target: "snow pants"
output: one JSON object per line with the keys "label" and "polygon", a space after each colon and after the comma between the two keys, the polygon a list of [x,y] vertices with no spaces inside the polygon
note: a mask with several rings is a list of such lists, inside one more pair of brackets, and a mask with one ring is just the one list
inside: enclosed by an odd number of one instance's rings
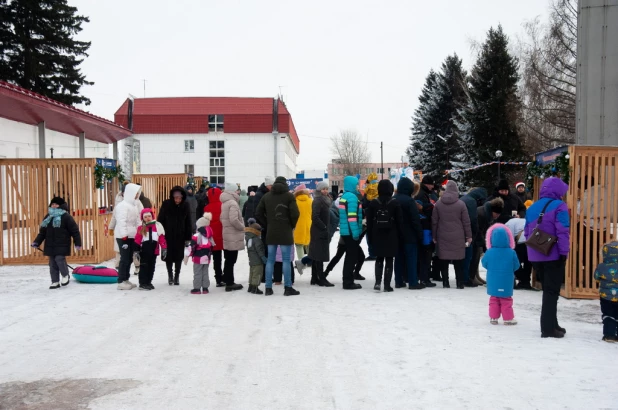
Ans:
{"label": "snow pants", "polygon": [[148,252],[142,251],[140,258],[139,281],[140,285],[151,285],[154,276],[155,268],[157,257],[154,253],[154,251]]}
{"label": "snow pants", "polygon": [[128,238],[124,242],[123,239],[117,238],[116,240],[119,248],[120,258],[118,273],[118,283],[121,283],[130,279],[130,267],[133,261],[134,242],[134,238]]}
{"label": "snow pants", "polygon": [[604,336],[611,337],[618,337],[618,302],[612,302],[608,300],[600,298],[602,316],[603,324],[603,332]]}
{"label": "snow pants", "polygon": [[489,302],[489,317],[492,319],[498,319],[501,315],[504,321],[514,320],[513,301],[512,297],[499,297],[491,296]]}
{"label": "snow pants", "polygon": [[206,290],[210,287],[209,270],[209,264],[194,264],[193,267],[194,276],[193,281],[193,289],[202,289]]}
{"label": "snow pants", "polygon": [[261,282],[261,277],[263,273],[264,267],[263,263],[262,264],[254,266],[250,266],[249,285],[252,286],[259,286]]}
{"label": "snow pants", "polygon": [[50,274],[52,283],[56,283],[60,281],[60,273],[63,277],[69,275],[68,267],[65,256],[61,255],[57,255],[55,256],[49,256],[49,260]]}

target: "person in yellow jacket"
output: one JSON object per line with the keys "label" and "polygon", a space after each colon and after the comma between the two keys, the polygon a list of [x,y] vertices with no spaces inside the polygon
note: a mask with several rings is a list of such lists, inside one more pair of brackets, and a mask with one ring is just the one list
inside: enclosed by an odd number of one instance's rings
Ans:
{"label": "person in yellow jacket", "polygon": [[309,191],[303,183],[295,188],[294,194],[300,214],[294,233],[294,241],[296,248],[296,255],[299,260],[303,258],[306,254],[305,248],[310,244],[310,233],[312,217],[312,199]]}

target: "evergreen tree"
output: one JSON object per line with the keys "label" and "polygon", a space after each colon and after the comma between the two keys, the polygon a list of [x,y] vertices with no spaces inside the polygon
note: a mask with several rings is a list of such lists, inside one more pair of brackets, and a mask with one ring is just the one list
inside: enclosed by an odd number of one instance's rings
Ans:
{"label": "evergreen tree", "polygon": [[413,118],[411,145],[408,151],[411,164],[418,169],[422,169],[425,174],[430,174],[441,182],[445,176],[445,169],[460,168],[461,163],[457,154],[460,150],[460,146],[455,129],[455,123],[459,117],[459,111],[466,100],[465,83],[466,74],[462,67],[462,60],[456,55],[447,57],[442,64],[440,73],[430,72],[419,100],[420,104]]}
{"label": "evergreen tree", "polygon": [[[518,76],[518,60],[509,54],[507,37],[499,25],[498,29],[490,28],[486,41],[482,46],[478,59],[469,78],[468,104],[460,113],[461,117],[457,122],[459,138],[462,143],[460,161],[469,164],[481,164],[496,160],[495,153],[498,149],[503,152],[502,161],[521,161],[524,155],[517,125],[519,120],[521,103],[517,93]],[[488,188],[495,187],[497,180],[497,166],[480,168],[463,174],[463,182],[469,186],[484,186]]]}
{"label": "evergreen tree", "polygon": [[88,17],[77,15],[77,9],[68,5],[66,0],[0,0],[0,78],[58,101],[71,105],[83,103],[88,105],[91,100],[78,94],[82,85],[92,85],[93,83],[86,80],[79,67],[92,43],[74,40],[74,36],[82,30],[82,23],[89,22]]}

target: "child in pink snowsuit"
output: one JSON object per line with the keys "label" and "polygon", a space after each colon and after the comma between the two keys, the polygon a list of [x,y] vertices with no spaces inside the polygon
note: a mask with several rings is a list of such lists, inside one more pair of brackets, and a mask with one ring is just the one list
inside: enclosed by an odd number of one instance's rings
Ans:
{"label": "child in pink snowsuit", "polygon": [[505,325],[514,325],[518,322],[514,319],[513,304],[514,272],[520,268],[520,264],[515,251],[515,243],[511,232],[505,225],[496,223],[487,231],[486,240],[487,251],[482,260],[482,266],[487,269],[487,292],[490,296],[489,309],[490,323],[496,325],[501,314]]}

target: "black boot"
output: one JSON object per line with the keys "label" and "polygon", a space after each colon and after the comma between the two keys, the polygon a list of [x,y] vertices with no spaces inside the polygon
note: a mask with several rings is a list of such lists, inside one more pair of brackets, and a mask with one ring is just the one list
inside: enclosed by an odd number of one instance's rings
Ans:
{"label": "black boot", "polygon": [[321,287],[334,287],[334,284],[330,283],[326,278],[326,276],[324,270],[324,266],[323,262],[318,262],[314,261],[312,267],[315,266],[315,271],[317,278],[318,283],[317,284]]}
{"label": "black boot", "polygon": [[226,292],[236,291],[239,290],[243,289],[243,286],[240,284],[234,284],[230,285],[226,285],[226,289],[225,287]]}
{"label": "black boot", "polygon": [[374,286],[374,290],[379,291],[381,290],[381,285],[383,272],[383,268],[382,264],[376,263],[375,266],[375,278],[376,282]]}
{"label": "black boot", "polygon": [[464,284],[463,282],[459,282],[458,280],[457,285],[457,289],[464,289]]}
{"label": "black boot", "polygon": [[249,285],[248,288],[248,293],[255,293],[253,292],[255,287],[253,285]]}
{"label": "black boot", "polygon": [[172,272],[168,272],[168,283],[170,286],[174,284],[173,275],[173,273]]}
{"label": "black boot", "polygon": [[393,268],[388,266],[386,266],[384,272],[384,291],[387,292],[391,292],[394,290],[393,289],[390,285],[392,277],[393,272]]}
{"label": "black boot", "polygon": [[174,285],[178,286],[179,284],[179,272],[176,272],[174,276]]}
{"label": "black boot", "polygon": [[448,273],[444,273],[446,274],[442,274],[442,275],[443,281],[442,279],[443,284],[443,288],[450,288],[449,277]]}
{"label": "black boot", "polygon": [[260,290],[258,286],[254,286],[253,288],[253,292],[251,293],[259,295],[263,295],[264,292]]}
{"label": "black boot", "polygon": [[285,287],[284,294],[284,296],[289,296],[300,295],[300,292],[296,290],[292,287]]}
{"label": "black boot", "polygon": [[273,295],[273,291],[272,288],[266,288],[265,291],[265,296],[269,296]]}

